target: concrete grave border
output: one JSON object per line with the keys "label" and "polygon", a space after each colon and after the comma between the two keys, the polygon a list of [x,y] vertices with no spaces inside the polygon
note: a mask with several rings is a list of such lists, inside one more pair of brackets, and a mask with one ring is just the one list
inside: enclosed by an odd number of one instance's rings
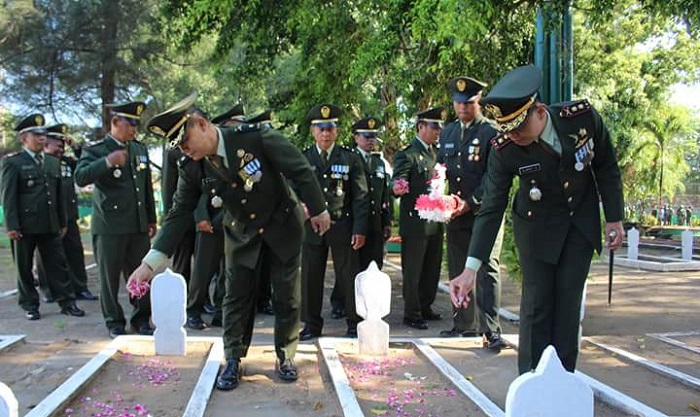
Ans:
{"label": "concrete grave border", "polygon": [[[52,392],[24,417],[49,417],[74,397],[80,389],[90,381],[104,364],[123,346],[136,341],[154,341],[153,336],[119,336],[76,372],[67,380]],[[182,417],[203,417],[218,371],[223,355],[223,343],[221,338],[215,337],[188,337],[187,342],[211,342],[212,346]]]}
{"label": "concrete grave border", "polygon": [[[489,417],[504,417],[505,413],[483,393],[463,376],[451,365],[440,356],[424,339],[406,338],[391,338],[389,343],[410,343],[445,377],[451,382]],[[337,354],[336,345],[340,343],[357,343],[356,339],[322,337],[317,340],[323,357],[327,365],[345,417],[355,417],[364,416],[354,391],[351,386]],[[481,340],[481,338],[464,338],[463,341],[475,341],[471,339]]]}
{"label": "concrete grave border", "polygon": [[19,342],[25,338],[25,335],[0,335],[0,351],[6,349]]}
{"label": "concrete grave border", "polygon": [[676,370],[632,353],[625,350],[594,341],[589,338],[585,338],[586,341],[602,349],[623,357],[637,364],[675,380],[691,388],[700,389],[700,379]]}
{"label": "concrete grave border", "polygon": [[695,347],[675,339],[672,337],[687,336],[691,336],[700,335],[700,331],[691,331],[687,332],[680,332],[658,333],[649,333],[646,335],[673,345],[690,351],[696,353],[700,353],[700,348]]}
{"label": "concrete grave border", "polygon": [[[627,395],[577,370],[576,369],[575,374],[581,377],[590,385],[594,392],[596,398],[609,405],[632,415],[646,417],[668,417],[667,415],[642,403]],[[518,343],[518,335],[501,335],[506,341],[517,349]]]}

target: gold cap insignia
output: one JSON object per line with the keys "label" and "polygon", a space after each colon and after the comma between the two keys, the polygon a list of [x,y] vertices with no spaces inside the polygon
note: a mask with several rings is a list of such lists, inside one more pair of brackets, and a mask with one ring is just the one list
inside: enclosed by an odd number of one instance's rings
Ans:
{"label": "gold cap insignia", "polygon": [[376,124],[376,123],[375,119],[371,118],[368,121],[368,127],[373,130]]}
{"label": "gold cap insignia", "polygon": [[503,117],[502,113],[499,107],[493,104],[487,104],[484,108],[485,112],[491,117],[489,118],[498,118]]}
{"label": "gold cap insignia", "polygon": [[61,126],[61,132],[62,134],[66,134],[68,129],[66,125],[62,125],[64,126]]}
{"label": "gold cap insignia", "polygon": [[159,136],[163,136],[163,138],[166,134],[166,132],[159,126],[155,125],[151,125],[150,127],[150,131],[154,134]]}
{"label": "gold cap insignia", "polygon": [[41,126],[44,124],[44,120],[43,116],[39,115],[37,115],[34,121],[36,126]]}
{"label": "gold cap insignia", "polygon": [[143,105],[139,105],[141,104],[137,105],[136,110],[136,115],[139,116],[140,116],[143,110]]}
{"label": "gold cap insignia", "polygon": [[443,109],[441,113],[441,119],[444,120],[447,118],[447,113],[448,115],[447,109]]}
{"label": "gold cap insignia", "polygon": [[466,87],[466,81],[462,79],[458,79],[456,83],[457,90],[461,92],[465,91]]}
{"label": "gold cap insignia", "polygon": [[330,109],[328,106],[324,106],[322,107],[321,107],[320,111],[323,118],[328,118],[330,115],[331,110]]}

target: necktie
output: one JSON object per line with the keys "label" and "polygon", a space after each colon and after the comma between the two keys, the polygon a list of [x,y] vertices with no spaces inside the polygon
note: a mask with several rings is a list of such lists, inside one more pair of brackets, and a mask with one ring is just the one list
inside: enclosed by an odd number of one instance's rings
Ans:
{"label": "necktie", "polygon": [[371,160],[372,158],[370,154],[366,154],[365,157],[365,161],[368,167],[371,167]]}
{"label": "necktie", "polygon": [[461,141],[465,141],[466,139],[466,137],[467,127],[463,125],[461,127],[461,133],[460,135]]}
{"label": "necktie", "polygon": [[327,165],[327,160],[328,154],[327,150],[322,150],[321,153],[321,160],[324,167]]}
{"label": "necktie", "polygon": [[44,162],[43,158],[43,154],[39,153],[35,155],[35,159],[37,164],[40,168],[43,168],[43,162]]}

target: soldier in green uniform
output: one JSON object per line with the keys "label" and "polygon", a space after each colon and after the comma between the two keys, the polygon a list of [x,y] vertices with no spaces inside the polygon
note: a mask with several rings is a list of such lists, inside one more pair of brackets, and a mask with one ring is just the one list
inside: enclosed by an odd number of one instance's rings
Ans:
{"label": "soldier in green uniform", "polygon": [[[445,164],[449,193],[458,196],[462,202],[451,220],[446,224],[448,269],[450,277],[455,277],[462,272],[466,259],[475,216],[480,209],[482,190],[482,179],[486,172],[487,160],[491,149],[490,140],[497,135],[496,131],[488,120],[482,116],[479,101],[484,83],[469,77],[455,77],[448,84],[457,120],[446,125],[440,136],[440,150],[438,154],[438,162]],[[488,261],[479,269],[477,287],[468,296],[477,300],[464,309],[454,309],[452,329],[441,331],[440,335],[444,337],[473,336],[484,334],[486,347],[491,350],[499,350],[507,345],[500,336],[501,330],[499,318],[500,296],[500,253],[503,237],[502,227]]]}
{"label": "soldier in green uniform", "polygon": [[336,144],[338,133],[337,124],[342,113],[339,107],[329,104],[321,104],[312,108],[307,115],[316,144],[305,150],[304,154],[311,165],[323,192],[327,208],[334,224],[325,236],[319,236],[311,232],[308,224],[302,252],[302,320],[306,323],[300,335],[300,340],[304,341],[319,337],[322,333],[323,324],[322,311],[325,276],[328,250],[331,249],[336,280],[334,292],[331,296],[331,302],[334,306],[334,318],[340,318],[339,311],[345,310],[347,327],[346,336],[357,337],[357,324],[360,320],[355,311],[354,282],[355,277],[360,270],[358,250],[364,246],[367,230],[368,208],[367,185],[361,160],[352,150]]}
{"label": "soldier in green uniform", "polygon": [[[68,135],[67,125],[61,123],[47,127],[47,140],[45,148],[45,152],[54,156],[60,160],[62,190],[66,207],[67,223],[67,229],[62,241],[68,264],[68,270],[72,285],[72,289],[77,299],[86,300],[96,300],[99,298],[91,293],[87,285],[87,273],[85,267],[84,251],[77,222],[79,218],[78,203],[73,174],[77,163],[77,159],[65,155],[66,144],[72,146],[74,142]],[[47,279],[47,273],[43,263],[40,261],[36,263],[40,283],[44,284]],[[73,151],[80,154],[79,147]]]}
{"label": "soldier in green uniform", "polygon": [[499,230],[514,177],[519,177],[519,186],[513,201],[513,231],[519,254],[523,277],[522,288],[518,361],[520,373],[528,372],[536,367],[546,345],[554,345],[565,368],[571,372],[575,369],[579,343],[578,338],[582,295],[593,252],[601,250],[600,201],[602,201],[606,222],[605,229],[606,245],[613,250],[621,245],[623,233],[622,223],[623,207],[621,176],[607,128],[599,115],[586,100],[547,106],[538,100],[538,91],[542,83],[542,72],[532,65],[514,69],[501,78],[487,97],[481,100],[486,116],[495,120],[496,128],[504,135],[493,140],[481,209],[476,218],[464,272],[450,282],[452,302],[457,307],[465,307],[469,301],[468,293],[473,287],[480,264],[487,261]]}
{"label": "soldier in green uniform", "polygon": [[21,151],[7,155],[2,161],[2,179],[1,190],[7,236],[11,240],[13,257],[17,271],[17,281],[20,305],[29,320],[38,320],[41,316],[39,310],[39,295],[34,285],[32,270],[34,252],[37,248],[48,273],[47,284],[51,293],[60,306],[62,314],[79,317],[85,314],[75,303],[75,296],[72,288],[61,237],[66,230],[66,216],[64,198],[61,182],[61,172],[60,161],[52,155],[45,154],[46,130],[44,126],[44,117],[39,114],[33,114],[20,121],[15,128],[23,147]]}
{"label": "soldier in green uniform", "polygon": [[240,359],[246,356],[252,336],[259,271],[262,264],[269,264],[273,291],[273,304],[275,311],[275,346],[278,376],[285,381],[294,381],[299,377],[293,361],[298,340],[300,290],[299,269],[301,242],[303,234],[303,213],[296,194],[290,188],[291,181],[310,213],[311,233],[324,234],[331,225],[319,187],[308,164],[302,154],[277,131],[255,124],[245,124],[229,127],[218,127],[209,122],[194,105],[196,94],[192,94],[168,110],[152,118],[147,125],[149,131],[170,141],[170,146],[179,146],[185,155],[196,161],[202,160],[206,170],[204,178],[190,178],[185,170],[181,170],[173,209],[168,214],[151,250],[129,280],[142,281],[152,279],[154,271],[161,268],[183,231],[190,223],[190,216],[202,196],[202,183],[210,190],[206,194],[208,198],[220,200],[224,211],[224,224],[226,271],[226,293],[224,303],[224,350],[227,362],[216,383],[216,389],[231,390],[238,386]]}
{"label": "soldier in green uniform", "polygon": [[359,250],[360,262],[360,270],[365,270],[371,261],[375,261],[380,270],[383,264],[385,242],[391,236],[392,200],[388,187],[389,178],[387,175],[386,166],[379,153],[375,153],[377,137],[381,123],[379,119],[372,117],[366,117],[353,124],[351,129],[357,146],[354,150],[361,158],[368,187],[369,212],[367,233],[364,246]]}
{"label": "soldier in green uniform", "polygon": [[[94,183],[91,229],[100,282],[100,295],[102,312],[111,338],[126,334],[124,313],[118,298],[122,273],[125,278],[137,267],[149,248],[151,237],[156,233],[156,214],[147,146],[135,141],[140,120],[145,104],[141,102],[106,105],[111,114],[110,131],[104,139],[84,148],[75,171],[75,180],[79,187]],[[130,319],[131,328],[139,334],[148,335],[154,332],[150,326],[150,295],[139,298],[130,298],[133,309]]]}
{"label": "soldier in green uniform", "polygon": [[[435,300],[441,267],[444,228],[442,224],[421,219],[414,207],[418,196],[429,193],[428,182],[432,177],[437,158],[437,150],[435,149],[447,112],[444,107],[437,107],[418,113],[416,125],[417,135],[409,144],[395,154],[393,159],[394,169],[392,181],[393,194],[400,198],[399,233],[402,239],[401,248],[401,255],[403,282],[404,316],[403,321],[406,326],[421,330],[428,329],[427,320],[441,320],[441,315],[433,311],[431,306]],[[402,189],[397,182],[400,178],[408,183],[408,190]]]}

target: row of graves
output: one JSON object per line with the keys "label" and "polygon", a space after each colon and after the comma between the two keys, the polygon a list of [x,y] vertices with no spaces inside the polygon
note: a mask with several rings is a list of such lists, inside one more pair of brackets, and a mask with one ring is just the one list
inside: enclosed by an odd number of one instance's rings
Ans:
{"label": "row of graves", "polygon": [[[481,338],[390,338],[390,325],[383,320],[391,310],[391,279],[373,264],[357,276],[355,288],[358,314],[365,319],[358,325],[358,339],[320,337],[315,344],[300,344],[296,360],[301,378],[293,384],[279,382],[274,376],[274,345],[255,344],[244,363],[241,386],[229,393],[212,390],[224,355],[221,337],[189,337],[184,329],[186,289],[183,277],[167,271],[153,279],[151,291],[155,336],[119,336],[31,409],[20,409],[15,392],[0,381],[0,417],[99,417],[302,416],[381,416],[414,417],[445,416],[532,417],[700,416],[700,331],[679,333],[649,334],[642,342],[654,346],[655,357],[642,357],[620,346],[612,346],[582,337],[578,370],[572,374],[564,370],[553,347],[548,347],[535,372],[517,376],[517,335],[505,335],[512,348],[495,354],[482,348]],[[24,342],[22,336],[0,335],[0,357],[16,354]]]}

